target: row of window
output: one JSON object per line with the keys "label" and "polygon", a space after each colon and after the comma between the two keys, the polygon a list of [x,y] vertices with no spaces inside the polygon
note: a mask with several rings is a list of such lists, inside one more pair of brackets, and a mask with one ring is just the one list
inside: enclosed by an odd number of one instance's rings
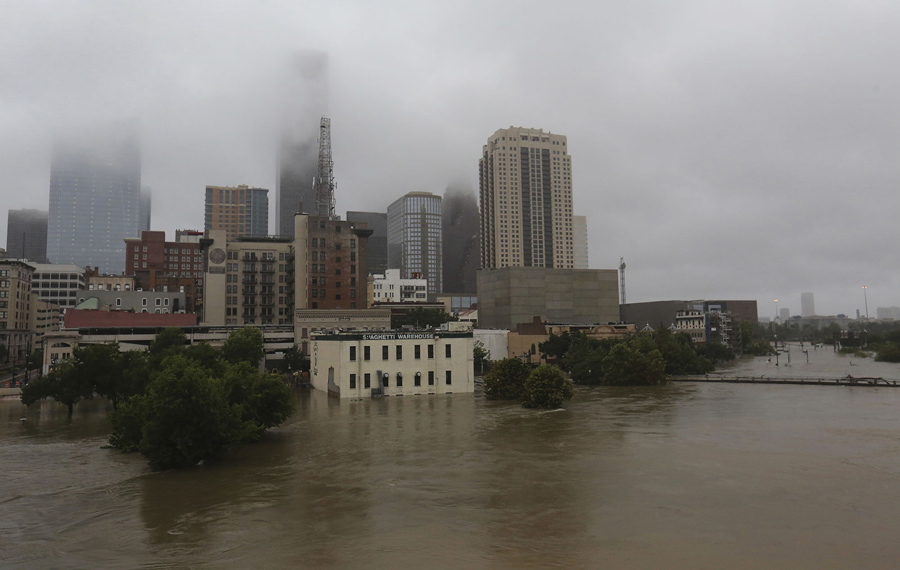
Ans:
{"label": "row of window", "polygon": [[[395,360],[402,360],[403,356],[403,345],[395,345]],[[371,346],[363,346],[363,360],[367,361],[371,360]],[[357,346],[349,346],[350,350],[349,361],[356,361],[357,357]],[[389,360],[389,345],[382,345],[382,360]],[[421,359],[421,345],[414,345],[414,359]],[[427,345],[427,358],[434,359],[434,344]],[[452,345],[446,343],[445,348],[445,358],[451,358],[452,350]]]}
{"label": "row of window", "polygon": [[[366,372],[363,376],[363,384],[362,388],[368,389],[372,387],[372,375]],[[357,389],[357,374],[350,374],[349,379],[349,385],[350,389]],[[422,385],[421,382],[422,379],[421,372],[416,372],[413,378],[413,385],[417,387]],[[428,371],[427,380],[428,385],[432,387],[435,383],[435,371]],[[382,387],[390,387],[390,377],[389,373],[384,373],[382,377]],[[395,378],[395,387],[403,387],[403,378],[402,373],[398,372]],[[452,373],[448,369],[445,373],[445,385],[452,385]]]}

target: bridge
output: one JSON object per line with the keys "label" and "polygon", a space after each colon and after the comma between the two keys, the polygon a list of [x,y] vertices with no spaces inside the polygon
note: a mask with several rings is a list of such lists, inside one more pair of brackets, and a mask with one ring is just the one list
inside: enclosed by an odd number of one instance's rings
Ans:
{"label": "bridge", "polygon": [[673,382],[733,383],[738,384],[776,384],[813,386],[817,385],[840,386],[887,387],[900,387],[900,380],[894,379],[887,379],[880,377],[854,377],[849,375],[844,377],[824,378],[808,377],[810,378],[798,377],[747,376],[701,375],[692,375],[690,376],[673,376],[668,378]]}

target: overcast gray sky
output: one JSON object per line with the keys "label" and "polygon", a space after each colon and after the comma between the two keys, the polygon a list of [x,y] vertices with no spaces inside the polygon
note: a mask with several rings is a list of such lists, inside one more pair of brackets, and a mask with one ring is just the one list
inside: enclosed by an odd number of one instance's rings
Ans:
{"label": "overcast gray sky", "polygon": [[867,285],[869,315],[879,306],[900,305],[900,268],[897,264],[900,95],[900,3],[888,1],[588,1],[570,2],[378,1],[64,1],[0,0],[0,240],[6,237],[6,208],[48,208],[50,146],[54,132],[69,125],[129,117],[139,118],[143,144],[143,184],[153,187],[153,229],[202,228],[205,184],[268,187],[274,212],[276,142],[293,102],[285,97],[285,71],[298,52],[326,51],[338,210],[378,210],[412,189],[441,193],[453,181],[477,188],[477,163],[483,144],[494,131],[511,125],[540,128],[569,136],[576,213],[588,215],[591,267],[614,268],[625,257],[627,301],[703,298],[757,298],[761,316],[774,316],[774,302],[799,314],[801,291],[813,291],[818,314],[865,312],[862,285]]}

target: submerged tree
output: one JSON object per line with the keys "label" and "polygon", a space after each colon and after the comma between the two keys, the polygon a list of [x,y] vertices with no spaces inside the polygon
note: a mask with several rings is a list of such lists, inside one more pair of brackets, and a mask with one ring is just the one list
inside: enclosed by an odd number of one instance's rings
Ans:
{"label": "submerged tree", "polygon": [[550,364],[543,364],[532,370],[525,382],[522,397],[523,407],[553,409],[559,408],[563,402],[572,398],[574,393],[572,382],[560,368]]}
{"label": "submerged tree", "polygon": [[491,369],[484,377],[484,394],[488,399],[509,400],[519,400],[524,389],[525,381],[532,370],[529,366],[517,358],[507,358],[493,363]]}

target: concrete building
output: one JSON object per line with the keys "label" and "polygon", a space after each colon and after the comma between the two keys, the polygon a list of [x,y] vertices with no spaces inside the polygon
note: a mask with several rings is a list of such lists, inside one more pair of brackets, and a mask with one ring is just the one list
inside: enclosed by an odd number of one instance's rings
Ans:
{"label": "concrete building", "polygon": [[182,309],[189,313],[202,311],[203,301],[203,253],[200,242],[203,232],[192,230],[176,230],[176,241],[166,241],[164,231],[143,231],[139,238],[125,240],[127,252],[125,275],[134,278],[133,290],[185,293],[185,297]]}
{"label": "concrete building", "polygon": [[317,334],[312,337],[311,380],[313,387],[340,398],[369,398],[375,396],[402,396],[454,393],[470,393],[474,391],[473,348],[473,332],[425,331],[411,332],[385,331],[387,332]]}
{"label": "concrete building", "polygon": [[298,244],[298,252],[307,252],[300,260],[308,264],[308,281],[306,289],[307,295],[304,307],[315,309],[366,309],[368,277],[367,254],[368,239],[373,232],[360,222],[338,220],[327,217],[299,215],[295,219],[309,219],[298,225],[294,233],[304,239],[302,247]]}
{"label": "concrete building", "polygon": [[180,292],[135,291],[100,290],[84,292],[75,308],[83,310],[122,311],[141,313],[167,314],[185,312],[185,294]]}
{"label": "concrete building", "polygon": [[877,307],[876,312],[877,318],[880,320],[900,320],[900,307],[892,306],[890,307]]}
{"label": "concrete building", "polygon": [[572,216],[574,267],[577,269],[585,269],[589,268],[588,235],[587,216]]}
{"label": "concrete building", "polygon": [[207,186],[205,202],[205,230],[225,230],[227,239],[231,240],[246,236],[268,236],[268,190],[260,188],[251,188],[245,185],[234,187]]}
{"label": "concrete building", "polygon": [[373,275],[373,303],[396,302],[422,302],[427,301],[427,280],[420,278],[415,274],[409,279],[401,278],[399,269],[387,269],[383,275]]}
{"label": "concrete building", "polygon": [[101,132],[81,132],[77,135],[57,142],[53,149],[51,164],[48,227],[47,234],[47,256],[52,263],[97,267],[107,273],[115,274],[124,272],[125,250],[123,239],[139,236],[141,224],[141,159],[136,129],[133,124],[111,126]]}
{"label": "concrete building", "polygon": [[47,250],[48,212],[34,209],[10,209],[8,213],[7,242],[7,249],[11,257],[41,263],[47,263]]}
{"label": "concrete building", "polygon": [[532,322],[535,316],[553,323],[588,324],[615,322],[619,320],[618,294],[618,272],[614,270],[547,269],[534,267],[507,267],[500,269],[478,271],[478,306],[479,328],[514,329],[517,324]]}
{"label": "concrete building", "polygon": [[58,305],[63,310],[73,307],[77,304],[78,298],[86,288],[85,268],[72,264],[42,264],[30,263],[34,270],[34,274],[32,288],[41,300]]}
{"label": "concrete building", "polygon": [[139,231],[146,231],[150,230],[152,202],[152,194],[150,186],[142,186],[139,199],[140,208],[139,223]]}
{"label": "concrete building", "polygon": [[815,316],[814,298],[814,294],[811,292],[805,292],[801,294],[801,316],[806,317]]}
{"label": "concrete building", "polygon": [[644,328],[648,325],[654,330],[661,326],[669,327],[676,326],[676,317],[679,311],[722,312],[728,312],[734,320],[749,322],[754,325],[758,323],[757,304],[756,300],[696,300],[692,301],[678,300],[668,300],[638,303],[631,303],[620,306],[620,321],[635,324],[638,329]]}
{"label": "concrete building", "polygon": [[511,127],[496,131],[488,140],[479,163],[481,228],[481,268],[488,269],[510,267],[575,268],[572,211],[572,167],[566,137],[536,129]]}
{"label": "concrete building", "polygon": [[783,323],[789,320],[791,317],[790,309],[788,308],[783,308],[779,309],[779,314],[778,316],[781,322]]}
{"label": "concrete building", "polygon": [[55,304],[40,300],[36,294],[32,292],[30,327],[33,336],[32,347],[37,347],[41,345],[41,340],[45,334],[60,330],[62,323],[62,318],[59,306]]}
{"label": "concrete building", "polygon": [[134,278],[126,275],[100,275],[92,268],[88,267],[85,274],[86,286],[86,291],[131,291],[135,289],[134,282]]}
{"label": "concrete building", "polygon": [[379,308],[370,309],[296,309],[295,314],[294,329],[295,343],[304,354],[310,354],[309,342],[312,335],[322,331],[332,332],[337,331],[385,331],[391,329],[391,309]]}
{"label": "concrete building", "polygon": [[518,323],[514,330],[509,331],[507,338],[508,353],[506,355],[499,353],[492,353],[492,360],[498,360],[505,357],[518,358],[529,364],[539,364],[547,362],[542,357],[539,348],[540,344],[548,340],[551,334],[560,335],[564,333],[580,332],[592,338],[600,340],[610,338],[624,338],[635,333],[635,327],[629,324],[613,323],[584,325],[580,324],[553,324],[544,322],[538,316],[530,322]]}
{"label": "concrete building", "polygon": [[35,269],[23,260],[9,260],[0,260],[0,342],[3,350],[0,354],[0,364],[21,363],[26,357],[31,347],[32,335],[31,331],[32,307],[32,280]]}
{"label": "concrete building", "polygon": [[428,281],[428,293],[435,294],[442,292],[443,285],[442,250],[442,198],[429,192],[410,192],[389,205],[387,212],[388,234],[388,267],[394,269],[399,269],[401,277],[408,278],[418,275]]}
{"label": "concrete building", "polygon": [[206,271],[204,277],[204,300],[201,316],[201,323],[211,325],[248,325],[291,324],[294,307],[295,291],[295,239],[276,236],[228,240],[224,230],[211,230],[201,244],[206,258]]}
{"label": "concrete building", "polygon": [[383,274],[388,267],[387,222],[387,213],[370,212],[348,211],[346,217],[348,221],[364,223],[372,232],[367,241],[367,264],[369,274]]}

